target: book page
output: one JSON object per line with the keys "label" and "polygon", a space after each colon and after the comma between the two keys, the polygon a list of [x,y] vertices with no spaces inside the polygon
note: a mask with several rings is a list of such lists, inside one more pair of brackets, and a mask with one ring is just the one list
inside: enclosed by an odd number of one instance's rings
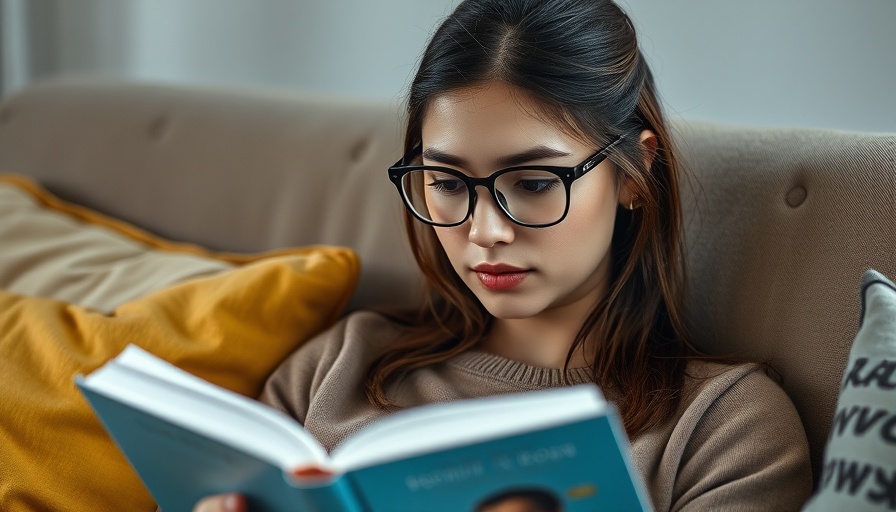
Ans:
{"label": "book page", "polygon": [[423,406],[399,412],[377,421],[344,441],[331,455],[333,466],[341,472],[459,446],[575,422],[608,413],[608,405],[597,387],[592,385],[577,386],[489,397]]}
{"label": "book page", "polygon": [[326,465],[327,454],[323,447],[294,420],[277,410],[194,376],[134,346],[129,346],[123,353],[79,382],[94,391],[180,426],[227,444],[287,470],[306,465]]}

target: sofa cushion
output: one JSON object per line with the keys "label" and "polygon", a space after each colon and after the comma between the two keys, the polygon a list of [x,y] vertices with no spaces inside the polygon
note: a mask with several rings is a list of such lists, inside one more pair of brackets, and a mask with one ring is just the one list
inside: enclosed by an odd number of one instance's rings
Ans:
{"label": "sofa cushion", "polygon": [[[76,302],[0,290],[0,416],[4,417],[0,427],[0,509],[7,511],[42,510],[153,510],[154,502],[72,382],[75,375],[89,373],[133,343],[205,379],[249,396],[256,396],[268,375],[294,348],[335,321],[350,298],[359,272],[357,257],[350,249],[323,246],[295,249],[283,254],[221,257],[189,245],[179,252],[175,243],[152,239],[142,252],[164,252],[161,247],[171,244],[171,252],[190,253],[205,261],[185,260],[184,265],[196,271],[178,273],[178,264],[167,260],[162,264],[141,267],[147,277],[159,272],[144,289],[158,289],[115,305],[114,297],[124,297],[116,277],[135,283],[128,271],[108,272],[104,265],[94,265],[102,277],[85,276],[90,265],[71,264],[79,270],[70,278],[40,273],[65,274],[67,264],[45,265],[31,282],[41,281],[40,290],[53,282],[70,284],[68,280],[105,283],[103,289],[118,290],[110,296],[93,295],[112,310],[108,313]],[[143,244],[152,236],[141,232],[135,237],[119,231],[71,217],[70,221],[84,230],[105,230],[101,237],[120,237],[119,242]],[[91,291],[88,285],[68,287],[71,295],[78,289]],[[167,254],[144,254],[136,259],[171,256]],[[219,259],[227,260],[222,270],[213,270]],[[59,252],[66,253],[74,248],[63,243]],[[11,276],[10,268],[4,264],[0,272]],[[91,259],[71,256],[74,263]],[[125,261],[135,254],[124,250]],[[124,264],[113,258],[110,264]]]}
{"label": "sofa cushion", "polygon": [[862,321],[850,352],[849,361],[842,382],[837,408],[825,453],[824,464],[817,494],[807,505],[806,511],[852,511],[893,510],[896,506],[896,285],[878,272],[871,270],[864,275],[862,290]]}
{"label": "sofa cushion", "polygon": [[0,289],[15,293],[53,298],[108,312],[117,306],[156,290],[190,279],[233,268],[234,264],[182,245],[179,251],[174,244],[155,238],[119,221],[59,200],[29,180],[11,175],[0,175]]}

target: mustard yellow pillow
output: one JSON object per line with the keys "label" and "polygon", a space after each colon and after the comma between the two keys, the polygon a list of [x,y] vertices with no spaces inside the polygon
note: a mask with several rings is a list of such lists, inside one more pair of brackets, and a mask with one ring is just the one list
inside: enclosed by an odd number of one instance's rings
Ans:
{"label": "mustard yellow pillow", "polygon": [[[335,321],[350,298],[360,270],[357,257],[350,249],[335,247],[309,247],[276,254],[250,256],[214,255],[193,246],[172,246],[171,250],[226,261],[235,268],[188,279],[128,301],[108,312],[58,299],[0,291],[0,466],[0,510],[13,512],[39,510],[154,510],[154,502],[73,384],[74,375],[91,372],[132,342],[199,376],[249,396],[256,396],[268,374],[297,346]],[[136,238],[127,235],[128,226],[114,223],[117,234],[160,250],[168,243],[141,232]],[[86,229],[99,225],[82,218]]]}

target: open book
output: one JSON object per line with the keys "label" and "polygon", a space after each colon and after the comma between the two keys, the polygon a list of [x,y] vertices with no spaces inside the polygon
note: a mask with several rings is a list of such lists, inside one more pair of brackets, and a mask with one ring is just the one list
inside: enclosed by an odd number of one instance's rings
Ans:
{"label": "open book", "polygon": [[593,384],[428,405],[399,412],[377,421],[347,439],[330,454],[292,418],[265,405],[206,382],[132,345],[121,354],[88,376],[75,381],[164,512],[189,511],[202,496],[234,491],[247,495],[252,512],[322,511],[383,512],[416,511],[490,512],[498,510],[541,511],[650,510],[651,505],[628,452],[628,442],[617,413]]}

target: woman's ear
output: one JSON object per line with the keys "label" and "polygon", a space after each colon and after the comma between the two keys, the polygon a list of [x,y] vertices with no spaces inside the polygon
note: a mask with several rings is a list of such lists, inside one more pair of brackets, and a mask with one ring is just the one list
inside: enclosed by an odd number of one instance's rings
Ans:
{"label": "woman's ear", "polygon": [[650,169],[658,147],[658,140],[654,132],[648,129],[643,129],[640,135],[639,140],[644,152],[644,162],[646,171]]}
{"label": "woman's ear", "polygon": [[[658,147],[658,141],[656,135],[650,129],[644,129],[640,134],[639,139],[644,155],[644,168],[646,173],[650,169]],[[632,210],[638,208],[641,204],[637,195],[637,191],[631,179],[625,178],[620,188],[618,199],[620,205],[624,208]]]}

